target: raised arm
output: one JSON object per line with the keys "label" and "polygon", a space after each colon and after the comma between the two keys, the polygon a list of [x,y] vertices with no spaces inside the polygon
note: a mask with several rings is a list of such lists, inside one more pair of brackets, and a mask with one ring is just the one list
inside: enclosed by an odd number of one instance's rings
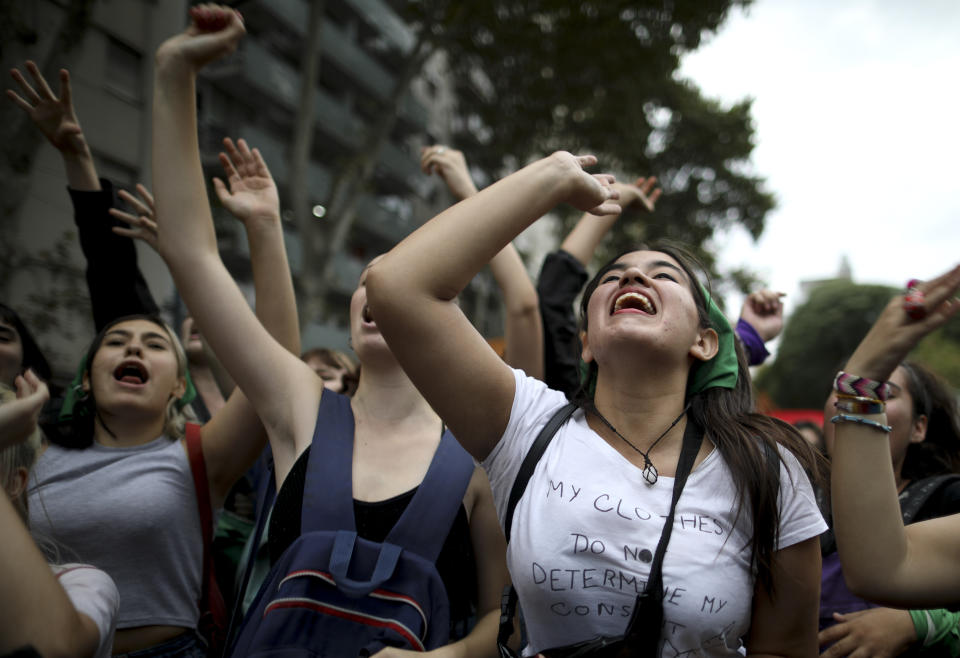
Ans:
{"label": "raised arm", "polygon": [[10,71],[24,96],[7,89],[7,96],[28,115],[47,140],[60,152],[64,165],[81,247],[87,262],[86,275],[95,324],[98,330],[117,317],[139,313],[156,313],[158,308],[138,267],[136,248],[130,240],[110,232],[117,224],[107,215],[114,202],[112,186],[109,181],[99,179],[91,153],[73,106],[69,73],[63,68],[60,72],[60,94],[55,95],[34,62],[28,61],[25,67],[33,80],[32,86],[17,68]]}
{"label": "raised arm", "polygon": [[575,157],[567,153],[558,153],[530,165],[445,211],[412,234],[368,270],[366,284],[371,312],[393,352],[420,391],[444,419],[466,449],[481,460],[488,454],[506,427],[514,395],[513,372],[494,354],[453,301],[476,273],[515,236],[556,205],[564,201],[583,209],[596,207],[600,213],[616,212],[619,206],[607,200],[617,194],[608,186],[613,177],[588,175],[581,167],[596,164],[592,156]]}
{"label": "raised arm", "polygon": [[763,289],[752,293],[745,299],[736,328],[736,332],[747,351],[749,366],[761,365],[769,354],[764,344],[777,337],[783,329],[784,322],[783,313],[783,304],[781,300],[785,293]]}
{"label": "raised arm", "polygon": [[198,153],[195,89],[197,71],[208,62],[232,52],[245,31],[240,15],[227,7],[202,6],[191,9],[192,24],[182,33],[168,40],[157,50],[153,121],[153,167],[160,249],[187,304],[216,355],[250,401],[266,427],[274,453],[278,482],[282,480],[300,450],[310,443],[322,384],[311,370],[267,332],[254,315],[220,259]]}
{"label": "raised arm", "polygon": [[[536,290],[515,247],[510,242],[490,262],[491,271],[502,294],[505,308],[505,349],[504,360],[510,366],[524,370],[528,375],[543,379],[543,333]],[[424,149],[420,164],[425,173],[436,173],[446,182],[452,194],[458,202],[477,193],[462,152],[442,146],[434,146]]]}
{"label": "raised arm", "polygon": [[[936,607],[956,604],[960,585],[960,514],[903,526],[885,425],[885,413],[855,414],[837,411],[860,419],[838,421],[835,431],[831,479],[833,517],[838,549],[848,587],[861,598],[899,607]],[[844,368],[845,373],[877,382],[886,382],[896,367],[922,338],[943,324],[960,309],[960,302],[955,297],[960,284],[959,266],[932,280],[918,285],[910,298],[899,296],[891,300]]]}

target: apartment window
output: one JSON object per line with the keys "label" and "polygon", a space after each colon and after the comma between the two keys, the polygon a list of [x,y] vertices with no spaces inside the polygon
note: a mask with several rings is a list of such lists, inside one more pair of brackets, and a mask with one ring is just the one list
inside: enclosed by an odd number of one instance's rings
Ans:
{"label": "apartment window", "polygon": [[108,88],[130,101],[139,103],[142,99],[143,91],[142,56],[139,52],[115,39],[108,37],[106,68],[106,83]]}

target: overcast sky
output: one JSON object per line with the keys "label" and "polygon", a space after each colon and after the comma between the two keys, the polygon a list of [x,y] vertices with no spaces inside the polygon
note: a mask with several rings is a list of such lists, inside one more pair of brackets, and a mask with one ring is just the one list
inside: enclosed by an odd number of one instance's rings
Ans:
{"label": "overcast sky", "polygon": [[776,289],[786,292],[788,313],[799,298],[799,281],[834,276],[844,254],[849,258],[855,281],[902,286],[907,279],[932,277],[960,260],[960,9],[957,0],[757,0],[747,12],[733,11],[719,32],[684,60],[681,74],[695,81],[706,94],[727,104],[752,96],[756,136],[753,165],[777,199],[777,208],[767,216],[766,229],[757,244],[741,229],[721,236],[717,243],[722,264],[750,264]]}

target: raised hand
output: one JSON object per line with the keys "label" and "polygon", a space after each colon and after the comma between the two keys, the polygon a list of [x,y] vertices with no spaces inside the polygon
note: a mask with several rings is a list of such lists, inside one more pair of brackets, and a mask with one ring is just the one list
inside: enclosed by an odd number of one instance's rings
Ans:
{"label": "raised hand", "polygon": [[905,309],[906,296],[898,295],[890,301],[849,360],[844,370],[858,376],[880,381],[888,380],[893,371],[921,339],[939,327],[960,310],[960,301],[956,297],[960,284],[960,264],[945,273],[929,281],[918,283],[915,288],[920,294],[920,317],[914,318],[908,315]]}
{"label": "raised hand", "polygon": [[653,176],[638,178],[633,184],[616,182],[611,186],[619,192],[618,204],[623,208],[636,204],[642,207],[646,212],[653,212],[657,201],[662,193],[662,189],[656,187],[657,179]]}
{"label": "raised hand", "polygon": [[40,412],[49,398],[49,392],[46,384],[30,369],[25,374],[16,378],[15,382],[17,399],[0,405],[0,448],[4,448],[26,440],[36,428]]}
{"label": "raised hand", "polygon": [[239,12],[227,6],[210,3],[204,3],[190,8],[191,24],[181,33],[165,41],[157,50],[156,57],[159,66],[174,62],[183,62],[196,71],[208,63],[232,53],[236,48],[245,31],[242,17]]}
{"label": "raised hand", "polygon": [[550,156],[550,161],[562,171],[565,182],[564,193],[564,201],[580,210],[599,216],[610,215],[618,215],[621,211],[621,205],[616,202],[620,193],[613,187],[615,176],[608,174],[589,174],[584,168],[597,164],[597,158],[592,155],[575,156],[567,152],[559,151]]}
{"label": "raised hand", "polygon": [[780,334],[784,325],[782,297],[786,294],[769,290],[760,290],[752,293],[746,298],[741,311],[740,318],[746,321],[753,327],[764,342],[771,340]]}
{"label": "raised hand", "polygon": [[69,73],[66,69],[60,69],[60,94],[55,95],[35,63],[29,59],[24,66],[34,81],[35,87],[28,82],[20,71],[15,68],[10,71],[12,77],[19,86],[24,96],[11,89],[6,89],[7,96],[26,113],[53,146],[64,153],[82,154],[87,151],[87,145],[72,103],[72,98]]}
{"label": "raised hand", "polygon": [[155,205],[153,196],[145,186],[138,183],[136,189],[141,198],[140,200],[125,190],[120,190],[117,195],[128,204],[136,213],[132,214],[112,207],[109,211],[110,215],[128,224],[131,228],[117,227],[112,227],[113,232],[119,235],[141,240],[157,251],[158,229],[155,219]]}
{"label": "raised hand", "polygon": [[421,170],[428,175],[435,174],[441,177],[447,185],[451,193],[459,200],[464,199],[477,193],[477,189],[471,178],[466,160],[462,152],[442,145],[435,145],[428,147],[424,147],[421,152]]}
{"label": "raised hand", "polygon": [[216,194],[225,208],[246,225],[251,221],[275,223],[280,221],[280,212],[279,197],[276,185],[258,149],[250,149],[245,140],[239,139],[236,144],[228,137],[223,140],[226,152],[218,154],[230,188],[219,178],[213,178]]}

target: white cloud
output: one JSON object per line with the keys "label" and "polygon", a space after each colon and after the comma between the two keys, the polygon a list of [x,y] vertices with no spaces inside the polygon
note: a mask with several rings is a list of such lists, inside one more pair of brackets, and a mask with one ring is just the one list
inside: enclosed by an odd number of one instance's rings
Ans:
{"label": "white cloud", "polygon": [[778,208],[768,216],[765,233],[756,245],[740,230],[719,238],[721,263],[749,265],[764,274],[773,287],[788,292],[788,305],[799,296],[799,281],[833,275],[844,253],[849,257],[856,281],[902,285],[909,277],[932,277],[960,260],[960,168],[957,161],[960,148],[958,71],[960,67],[960,4],[951,1],[906,3],[882,0],[839,3],[801,0],[759,0],[746,12],[734,11],[719,33],[697,51],[685,57],[680,74],[695,81],[705,93],[728,103],[752,96],[757,139],[753,162],[778,199]]}

